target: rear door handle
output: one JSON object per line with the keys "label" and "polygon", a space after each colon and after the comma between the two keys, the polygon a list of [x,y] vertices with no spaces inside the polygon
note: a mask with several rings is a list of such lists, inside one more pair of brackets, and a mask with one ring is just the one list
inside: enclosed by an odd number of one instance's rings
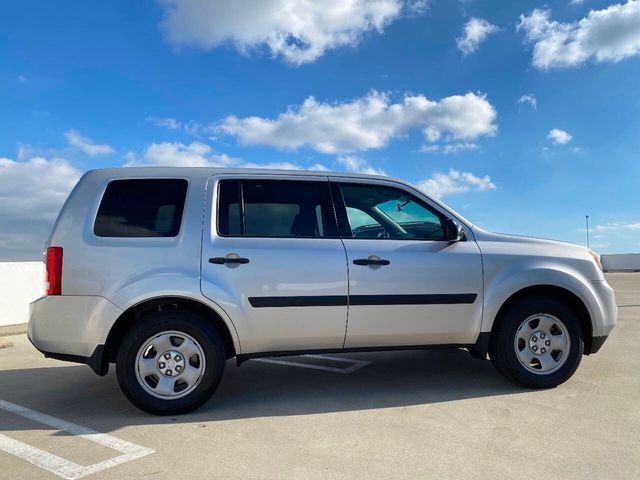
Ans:
{"label": "rear door handle", "polygon": [[358,265],[366,266],[367,265],[378,265],[385,266],[390,264],[390,261],[386,259],[378,258],[367,258],[365,259],[357,259],[353,260],[353,264]]}
{"label": "rear door handle", "polygon": [[245,264],[249,263],[249,259],[240,257],[213,257],[209,259],[209,263],[216,264]]}

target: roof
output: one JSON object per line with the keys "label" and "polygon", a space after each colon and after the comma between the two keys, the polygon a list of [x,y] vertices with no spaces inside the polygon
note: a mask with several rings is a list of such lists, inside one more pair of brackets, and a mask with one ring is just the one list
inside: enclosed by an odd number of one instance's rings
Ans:
{"label": "roof", "polygon": [[312,176],[339,177],[373,179],[384,179],[397,181],[401,183],[407,183],[403,181],[389,177],[378,175],[359,173],[337,172],[314,170],[274,169],[242,168],[202,167],[147,166],[134,167],[127,167],[96,169],[90,171],[91,174],[105,176],[128,176],[141,177],[147,175],[166,176],[209,176],[217,174],[241,174],[264,175]]}

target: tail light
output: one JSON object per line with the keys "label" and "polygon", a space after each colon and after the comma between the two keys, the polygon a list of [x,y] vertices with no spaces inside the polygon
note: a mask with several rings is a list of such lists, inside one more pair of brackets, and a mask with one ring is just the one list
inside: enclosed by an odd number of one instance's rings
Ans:
{"label": "tail light", "polygon": [[63,248],[54,246],[52,247],[48,247],[46,253],[46,278],[45,287],[46,295],[61,295],[62,291],[62,274],[63,252]]}

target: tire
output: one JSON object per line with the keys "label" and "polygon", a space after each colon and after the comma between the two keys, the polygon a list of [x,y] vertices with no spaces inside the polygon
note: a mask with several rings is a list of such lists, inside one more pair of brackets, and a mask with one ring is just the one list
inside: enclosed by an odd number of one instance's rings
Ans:
{"label": "tire", "polygon": [[219,384],[225,367],[226,357],[224,346],[220,335],[205,319],[193,313],[181,311],[163,311],[153,314],[136,323],[126,335],[118,351],[116,362],[117,379],[124,394],[137,408],[149,413],[159,415],[177,415],[192,411],[202,405],[213,395]]}
{"label": "tire", "polygon": [[490,357],[496,369],[508,379],[517,384],[532,388],[549,388],[558,386],[570,378],[579,366],[583,354],[584,344],[582,328],[574,311],[561,301],[551,297],[541,296],[533,296],[522,300],[508,309],[492,333],[490,345]]}

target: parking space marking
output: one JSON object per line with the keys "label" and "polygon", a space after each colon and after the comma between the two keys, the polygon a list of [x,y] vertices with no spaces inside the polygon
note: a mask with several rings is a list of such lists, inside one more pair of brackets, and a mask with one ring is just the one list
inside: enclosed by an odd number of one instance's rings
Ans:
{"label": "parking space marking", "polygon": [[92,474],[145,456],[154,453],[154,450],[96,431],[80,425],[76,424],[15,404],[0,399],[0,409],[13,413],[60,430],[121,452],[119,456],[88,466],[83,466],[70,461],[40,449],[0,434],[0,450],[13,455],[68,480],[78,479]]}
{"label": "parking space marking", "polygon": [[274,358],[258,358],[253,360],[259,362],[268,363],[320,370],[343,374],[350,374],[372,363],[371,361],[358,360],[322,355],[309,354],[305,355],[302,355],[303,357],[320,359],[346,363],[351,363],[352,365],[346,368],[340,368],[297,362],[289,360],[282,360]]}

